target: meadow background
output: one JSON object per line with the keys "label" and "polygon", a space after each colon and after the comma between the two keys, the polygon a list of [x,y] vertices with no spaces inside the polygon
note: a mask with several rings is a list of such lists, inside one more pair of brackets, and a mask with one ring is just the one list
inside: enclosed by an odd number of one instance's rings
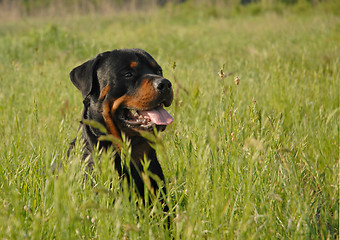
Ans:
{"label": "meadow background", "polygon": [[[162,7],[153,1],[26,1],[11,1],[1,0],[0,8],[0,239],[339,239],[339,153],[340,1],[260,1],[246,5],[233,1],[187,1],[183,3],[170,2]],[[169,194],[167,201],[171,208],[173,220],[170,229],[164,229],[165,217],[156,201],[148,208],[141,207],[135,194],[128,195],[112,167],[110,153],[104,154],[94,170],[95,175],[88,176],[80,155],[80,142],[69,160],[64,157],[69,144],[77,134],[82,108],[82,96],[69,80],[68,73],[75,67],[103,51],[131,47],[146,49],[163,67],[164,73],[173,83],[176,98],[169,110],[176,120],[165,132],[158,135],[155,147],[166,177]],[[62,161],[64,166],[53,175],[52,165]],[[218,73],[225,73],[227,77],[221,78]],[[238,86],[234,80],[237,76],[240,80]]]}

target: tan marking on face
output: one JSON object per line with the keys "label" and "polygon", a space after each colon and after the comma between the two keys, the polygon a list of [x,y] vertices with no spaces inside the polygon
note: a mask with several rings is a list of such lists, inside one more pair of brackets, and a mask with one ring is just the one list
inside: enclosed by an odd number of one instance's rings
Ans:
{"label": "tan marking on face", "polygon": [[138,65],[138,63],[134,61],[133,60],[130,64],[131,69],[132,68],[136,68]]}
{"label": "tan marking on face", "polygon": [[101,92],[99,97],[99,101],[103,101],[108,92],[110,88],[110,86],[108,85],[106,86],[105,86]]}
{"label": "tan marking on face", "polygon": [[[119,140],[121,140],[120,132],[118,130],[114,122],[111,117],[115,112],[112,113],[110,110],[110,101],[106,100],[103,104],[103,108],[102,115],[106,126],[110,134]],[[117,144],[115,144],[118,149],[120,149],[120,146]]]}
{"label": "tan marking on face", "polygon": [[150,106],[151,103],[157,99],[158,94],[152,84],[152,83],[153,82],[148,79],[144,79],[141,84],[142,85],[138,88],[138,92],[136,93],[132,96],[126,96],[126,98],[124,101],[124,106],[129,107],[141,110],[146,110],[150,108],[151,107],[156,107],[154,106]]}
{"label": "tan marking on face", "polygon": [[126,99],[126,95],[124,95],[119,98],[115,100],[114,101],[112,105],[111,110],[112,115],[114,115],[119,106],[123,103],[124,103],[125,99]]}

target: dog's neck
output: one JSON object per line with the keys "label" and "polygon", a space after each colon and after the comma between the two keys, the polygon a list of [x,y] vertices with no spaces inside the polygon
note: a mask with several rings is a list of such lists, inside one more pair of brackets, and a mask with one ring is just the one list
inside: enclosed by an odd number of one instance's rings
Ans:
{"label": "dog's neck", "polygon": [[[100,113],[91,108],[89,103],[90,99],[84,99],[84,106],[82,119],[83,125],[82,129],[83,139],[86,139],[85,147],[88,151],[92,152],[93,148],[99,143],[99,148],[102,149],[102,148],[107,149],[115,144],[109,141],[99,141],[99,137],[104,135],[99,130],[88,125],[84,124],[84,119],[101,119],[100,123],[104,125],[104,121],[100,115]],[[145,156],[149,156],[153,151],[148,140],[140,136],[137,135],[133,136],[127,136],[131,142],[132,158],[135,162],[139,162],[143,160]]]}
{"label": "dog's neck", "polygon": [[[83,137],[83,139],[86,139],[85,146],[89,151],[92,151],[95,146],[99,143],[99,148],[102,149],[102,148],[107,149],[115,144],[109,141],[99,141],[99,137],[103,135],[98,133],[94,128],[83,123],[82,131]],[[142,160],[144,157],[144,155],[148,156],[150,151],[152,150],[152,149],[148,140],[140,136],[135,136],[131,137],[128,137],[130,141],[130,145],[132,149],[132,158],[135,160]]]}

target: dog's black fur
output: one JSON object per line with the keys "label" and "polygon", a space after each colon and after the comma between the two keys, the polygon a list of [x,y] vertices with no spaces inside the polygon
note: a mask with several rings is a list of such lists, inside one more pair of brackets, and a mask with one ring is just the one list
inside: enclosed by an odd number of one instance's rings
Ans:
{"label": "dog's black fur", "polygon": [[[132,178],[141,197],[144,198],[144,182],[142,177],[143,171],[142,162],[145,156],[150,160],[149,171],[151,176],[157,176],[158,180],[164,181],[164,177],[162,169],[157,159],[155,150],[150,147],[150,142],[145,138],[141,136],[140,132],[145,131],[154,132],[154,127],[159,131],[163,131],[168,123],[159,125],[153,123],[148,120],[139,120],[137,115],[144,111],[157,109],[164,113],[163,106],[167,107],[171,105],[173,98],[173,91],[170,81],[163,77],[162,70],[156,61],[146,51],[139,49],[120,49],[101,53],[94,58],[73,69],[70,74],[70,78],[72,82],[82,93],[84,106],[81,125],[82,131],[82,138],[85,144],[83,151],[83,159],[89,159],[89,164],[90,168],[94,164],[90,154],[98,143],[100,149],[106,149],[112,146],[118,150],[118,154],[115,155],[115,167],[119,175],[127,177],[128,182],[130,178],[126,166],[122,166],[119,151],[119,145],[115,144],[111,141],[100,141],[99,138],[105,134],[89,124],[85,124],[86,120],[93,120],[100,123],[106,127],[108,133],[120,140],[122,132],[131,142],[131,162],[129,166]],[[152,190],[158,191],[159,187],[155,178],[150,178]],[[161,190],[166,194],[165,184],[162,184]],[[70,149],[75,144],[73,142]],[[164,210],[167,210],[166,205]]]}

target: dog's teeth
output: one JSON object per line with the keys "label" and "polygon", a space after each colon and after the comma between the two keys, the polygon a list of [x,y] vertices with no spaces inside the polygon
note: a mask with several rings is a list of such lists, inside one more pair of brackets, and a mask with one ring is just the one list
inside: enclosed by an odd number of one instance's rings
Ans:
{"label": "dog's teeth", "polygon": [[142,120],[142,125],[149,125],[147,124],[151,121],[149,119],[145,118]]}
{"label": "dog's teeth", "polygon": [[132,109],[129,111],[133,114],[132,115],[136,117],[139,116],[138,112],[136,110]]}

